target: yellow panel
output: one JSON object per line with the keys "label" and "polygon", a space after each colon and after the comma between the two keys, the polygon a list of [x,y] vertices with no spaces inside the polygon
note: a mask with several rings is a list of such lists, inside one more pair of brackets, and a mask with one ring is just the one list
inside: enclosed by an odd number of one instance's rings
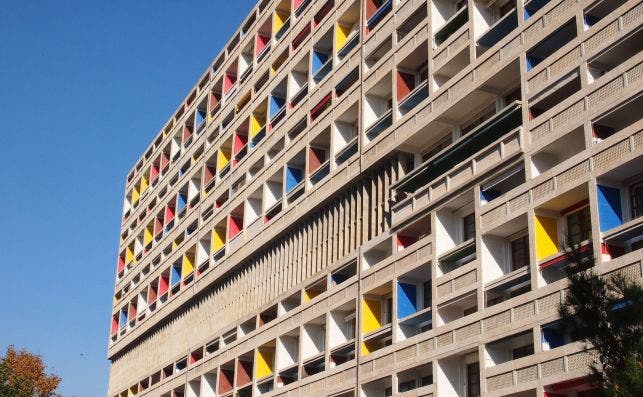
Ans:
{"label": "yellow panel", "polygon": [[277,33],[283,26],[288,16],[287,14],[277,11],[275,11],[273,21],[273,32]]}
{"label": "yellow panel", "polygon": [[125,259],[125,263],[126,265],[132,262],[134,258],[134,255],[132,250],[129,246],[127,247],[126,248]]}
{"label": "yellow panel", "polygon": [[379,300],[369,300],[362,298],[362,333],[366,334],[375,330],[379,329],[381,326],[381,304]]}
{"label": "yellow panel", "polygon": [[536,250],[537,259],[540,260],[555,254],[559,252],[558,241],[557,220],[553,218],[541,216],[535,216],[535,228]]}
{"label": "yellow panel", "polygon": [[189,256],[190,255],[185,255],[183,256],[182,269],[182,278],[184,278],[193,272],[194,268],[193,261]]}
{"label": "yellow panel", "polygon": [[214,228],[212,232],[211,245],[211,253],[213,254],[223,248],[225,244],[225,230],[215,229]]}
{"label": "yellow panel", "polygon": [[134,204],[138,202],[139,198],[139,192],[137,188],[135,187],[134,186],[132,193],[132,204]]}
{"label": "yellow panel", "polygon": [[362,342],[361,345],[360,352],[362,356],[363,356],[367,355],[376,350],[372,343],[368,342]]}
{"label": "yellow panel", "polygon": [[304,302],[307,302],[313,299],[321,293],[321,291],[315,290],[305,290],[304,293]]}
{"label": "yellow panel", "polygon": [[113,299],[113,306],[116,306],[120,300],[116,295],[115,295]]}
{"label": "yellow panel", "polygon": [[256,374],[256,378],[259,379],[263,378],[272,374],[273,372],[274,353],[270,352],[263,351],[257,350],[257,356],[256,363],[257,361]]}
{"label": "yellow panel", "polygon": [[251,127],[250,136],[251,138],[258,134],[263,127],[262,119],[261,121],[254,113],[251,116]]}
{"label": "yellow panel", "polygon": [[142,176],[140,183],[140,193],[142,194],[147,190],[148,186],[148,181],[146,177],[147,176]]}
{"label": "yellow panel", "polygon": [[143,242],[144,246],[146,246],[153,241],[153,223],[150,223],[145,229],[144,233],[144,237]]}
{"label": "yellow panel", "polygon": [[225,167],[229,162],[230,158],[230,154],[222,150],[219,150],[217,160],[217,171],[219,171]]}
{"label": "yellow panel", "polygon": [[345,44],[350,33],[351,26],[345,26],[339,23],[337,24],[336,41],[336,47],[334,47],[338,50],[342,48]]}

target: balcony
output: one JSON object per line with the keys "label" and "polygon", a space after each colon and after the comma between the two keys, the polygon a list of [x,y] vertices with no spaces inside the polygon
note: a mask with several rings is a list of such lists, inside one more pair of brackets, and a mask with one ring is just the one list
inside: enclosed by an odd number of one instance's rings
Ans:
{"label": "balcony", "polygon": [[367,28],[370,30],[374,29],[377,24],[392,10],[392,0],[384,0],[386,1],[378,0],[367,0],[367,14],[370,9],[377,7],[377,9],[369,16],[367,16]]}
{"label": "balcony", "polygon": [[392,188],[409,193],[413,193],[449,170],[456,164],[476,153],[522,124],[521,105],[520,101],[514,101],[485,122],[472,130],[468,134],[430,158],[397,182]]}
{"label": "balcony", "polygon": [[452,35],[468,22],[468,16],[467,5],[456,12],[435,32],[434,39],[435,45],[438,46],[444,42]]}

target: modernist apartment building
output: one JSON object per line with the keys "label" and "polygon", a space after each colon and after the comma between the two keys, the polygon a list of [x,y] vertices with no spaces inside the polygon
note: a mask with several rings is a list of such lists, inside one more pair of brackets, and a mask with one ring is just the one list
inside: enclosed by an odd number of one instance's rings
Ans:
{"label": "modernist apartment building", "polygon": [[579,244],[583,253],[594,258],[597,273],[620,272],[634,278],[642,278],[643,244],[643,3],[637,0],[265,0],[257,4],[153,141],[127,177],[108,351],[111,367],[108,397],[319,396],[347,397],[420,396],[592,396],[587,377],[594,353],[559,329],[557,310],[566,290],[567,243]]}

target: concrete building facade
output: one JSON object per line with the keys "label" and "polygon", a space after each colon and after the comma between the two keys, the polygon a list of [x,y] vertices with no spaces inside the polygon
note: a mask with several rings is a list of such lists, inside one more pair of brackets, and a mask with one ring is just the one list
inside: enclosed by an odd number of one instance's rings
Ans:
{"label": "concrete building facade", "polygon": [[643,3],[635,0],[264,0],[258,3],[151,144],[127,177],[108,351],[111,366],[108,397],[319,396],[349,397],[418,396],[589,396],[593,392],[586,379],[594,353],[557,327],[557,309],[565,294],[566,243],[579,244],[583,253],[596,258],[595,271],[641,278],[643,254],[643,95]]}

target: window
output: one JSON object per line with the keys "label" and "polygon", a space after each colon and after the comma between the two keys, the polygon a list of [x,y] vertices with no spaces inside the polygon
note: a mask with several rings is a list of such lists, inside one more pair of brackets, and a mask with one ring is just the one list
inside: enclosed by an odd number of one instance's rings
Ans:
{"label": "window", "polygon": [[569,241],[569,243],[573,245],[589,239],[591,235],[591,226],[589,205],[579,210],[568,215],[567,214],[566,220],[567,230]]}
{"label": "window", "polygon": [[529,344],[527,345],[516,348],[515,347],[512,351],[512,359],[514,360],[531,355],[535,352],[534,351],[533,344]]}
{"label": "window", "polygon": [[452,137],[450,133],[449,133],[433,146],[429,148],[426,152],[422,154],[422,160],[423,162],[428,160],[447,147],[452,143]]}
{"label": "window", "polygon": [[529,260],[528,255],[528,237],[526,234],[510,242],[511,258],[511,266],[512,272],[522,267],[527,266]]}
{"label": "window", "polygon": [[423,284],[423,298],[424,308],[430,307],[432,304],[431,284],[430,280]]}
{"label": "window", "polygon": [[477,306],[472,306],[474,307],[467,308],[463,310],[463,316],[467,316],[476,312],[477,310]]}
{"label": "window", "polygon": [[476,363],[468,364],[466,368],[467,376],[467,392],[466,397],[480,397],[480,383],[479,364],[477,361]]}
{"label": "window", "polygon": [[387,297],[389,298],[386,298],[385,304],[383,308],[384,312],[383,316],[386,322],[386,324],[390,324],[392,321],[392,307],[393,309],[392,301],[392,297]]}
{"label": "window", "polygon": [[633,219],[643,215],[643,181],[633,184],[630,188],[630,199],[632,210],[632,217]]}
{"label": "window", "polygon": [[466,241],[475,237],[475,217],[474,213],[472,213],[462,218],[463,224],[463,241]]}

